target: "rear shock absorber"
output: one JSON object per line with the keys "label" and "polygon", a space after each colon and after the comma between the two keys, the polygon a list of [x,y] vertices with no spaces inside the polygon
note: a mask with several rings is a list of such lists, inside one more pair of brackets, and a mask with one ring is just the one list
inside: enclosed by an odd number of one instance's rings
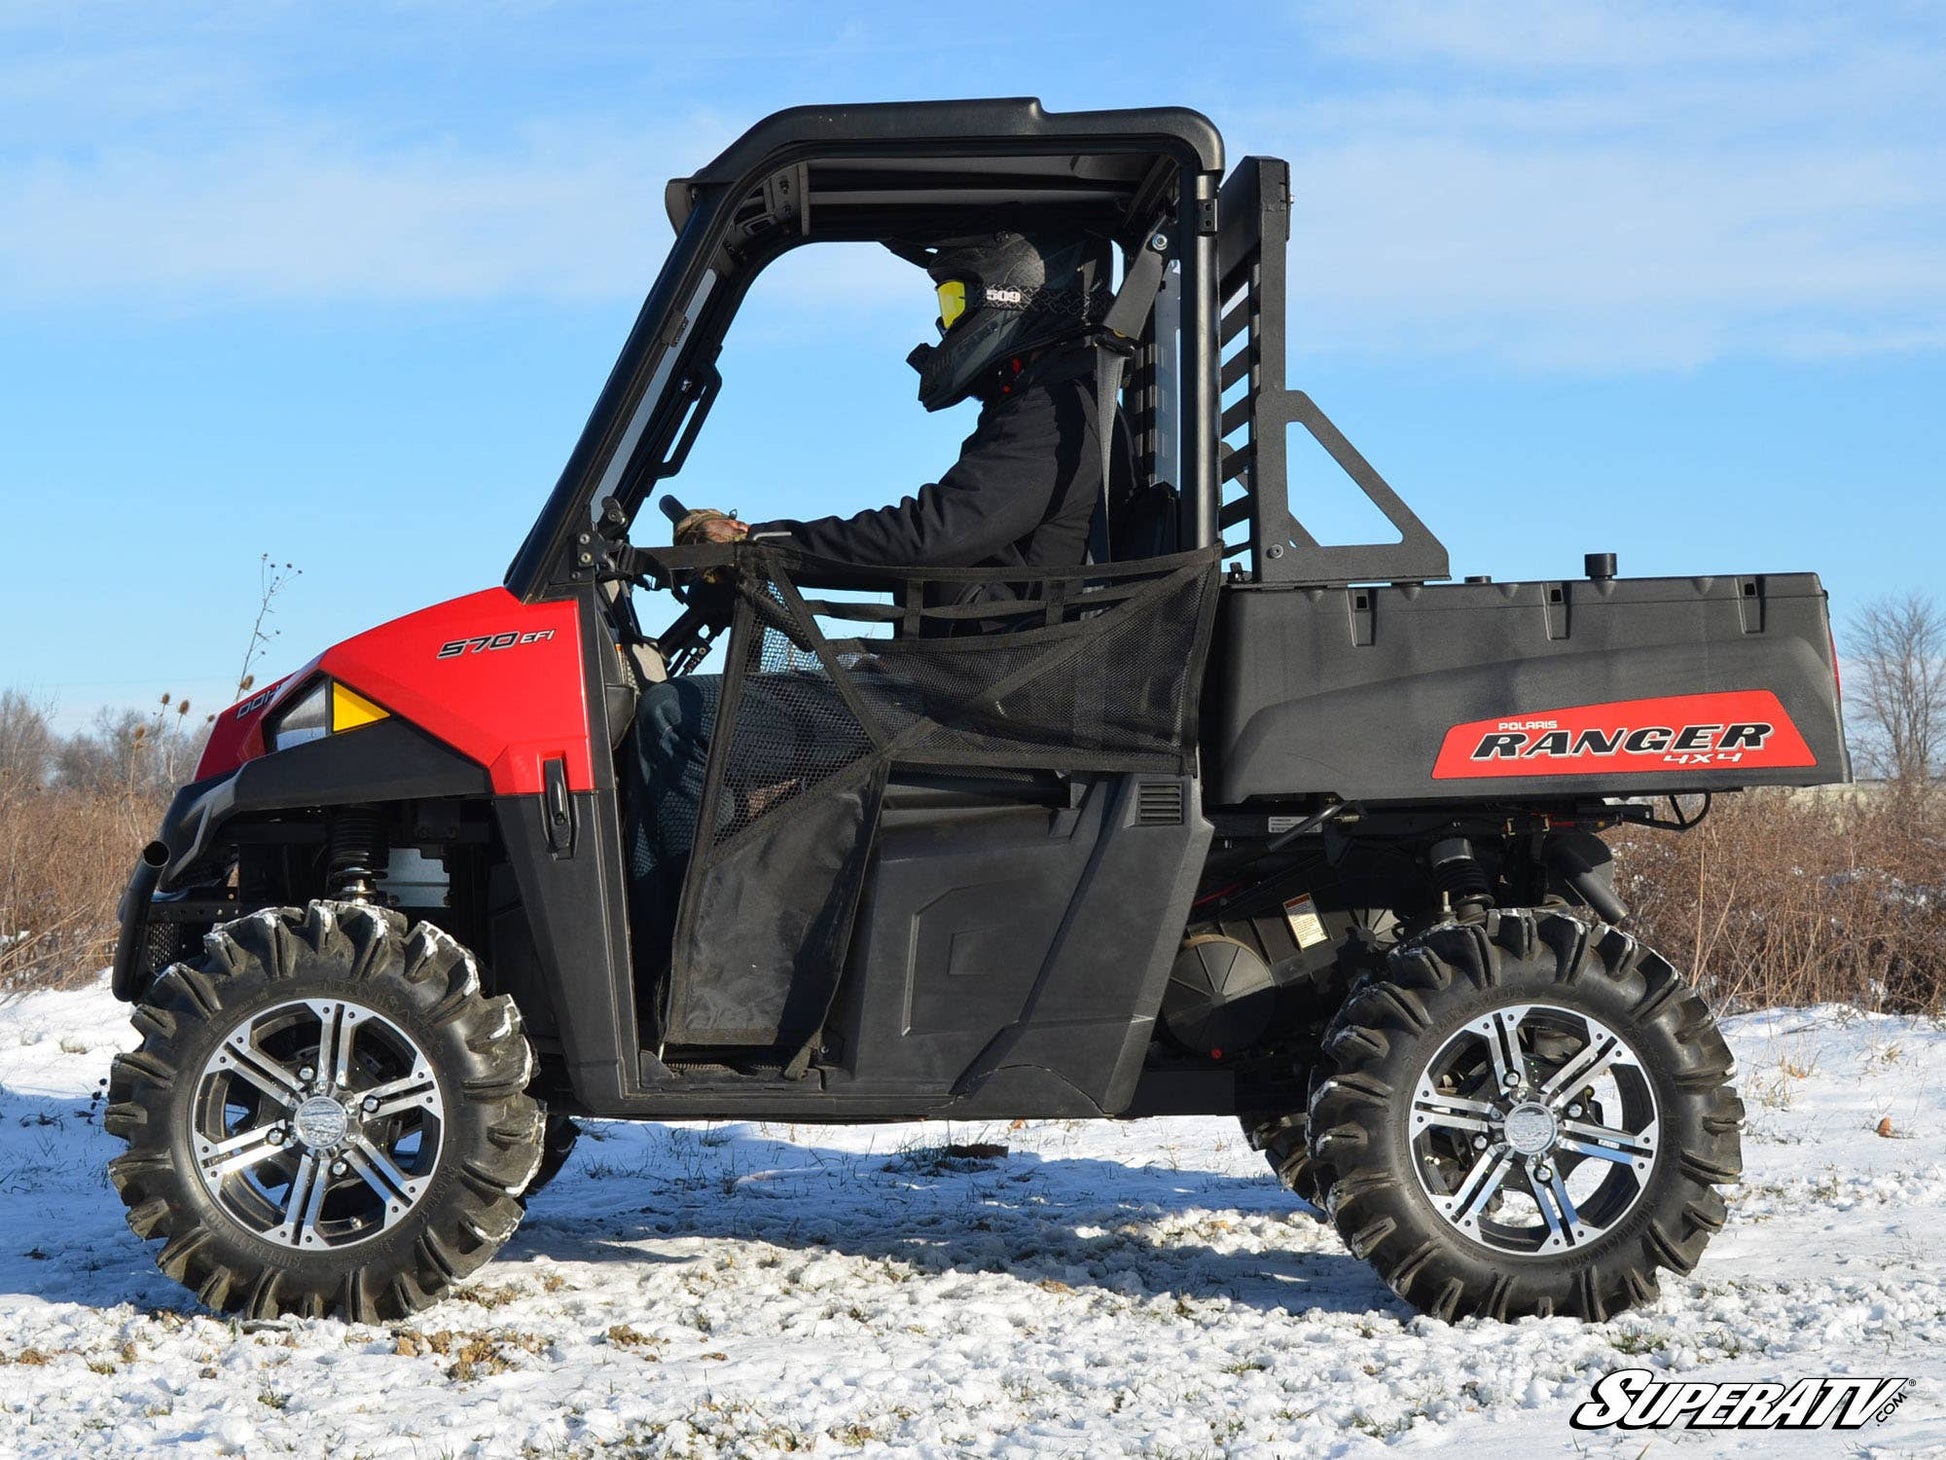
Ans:
{"label": "rear shock absorber", "polygon": [[383,874],[378,870],[387,853],[384,818],[378,809],[367,807],[347,807],[334,812],[330,822],[329,851],[326,882],[331,896],[339,900],[370,904],[378,899],[377,879]]}
{"label": "rear shock absorber", "polygon": [[1482,917],[1494,904],[1491,881],[1469,841],[1462,837],[1452,837],[1434,844],[1429,855],[1434,882],[1447,905],[1461,921],[1473,921]]}

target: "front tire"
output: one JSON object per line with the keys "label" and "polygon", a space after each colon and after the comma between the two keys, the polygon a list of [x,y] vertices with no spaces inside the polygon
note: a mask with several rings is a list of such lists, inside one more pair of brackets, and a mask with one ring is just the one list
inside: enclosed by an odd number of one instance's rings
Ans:
{"label": "front tire", "polygon": [[266,910],[214,930],[199,959],[175,965],[151,986],[132,1016],[144,1043],[114,1061],[104,1127],[129,1143],[108,1168],[138,1237],[164,1239],[157,1264],[212,1308],[262,1318],[288,1313],[375,1322],[401,1318],[432,1302],[487,1261],[510,1236],[523,1211],[518,1197],[536,1171],[542,1151],[542,1110],[527,1093],[532,1055],[512,999],[482,997],[472,957],[438,927],[367,905],[315,902],[303,909]]}
{"label": "front tire", "polygon": [[1309,1144],[1309,1101],[1325,1078],[1326,1070],[1314,1063],[1305,1075],[1307,1098],[1294,1109],[1245,1110],[1238,1116],[1242,1132],[1252,1148],[1262,1153],[1268,1166],[1289,1191],[1323,1215],[1323,1199],[1316,1180]]}
{"label": "front tire", "polygon": [[1718,1186],[1739,1180],[1742,1104],[1729,1085],[1732,1057],[1705,1003],[1663,958],[1613,928],[1587,926],[1565,915],[1508,910],[1469,925],[1449,924],[1394,952],[1385,971],[1360,983],[1327,1034],[1325,1050],[1337,1069],[1313,1094],[1309,1126],[1313,1171],[1332,1219],[1348,1246],[1414,1307],[1444,1319],[1568,1314],[1597,1322],[1656,1297],[1658,1270],[1690,1271],[1727,1214]]}

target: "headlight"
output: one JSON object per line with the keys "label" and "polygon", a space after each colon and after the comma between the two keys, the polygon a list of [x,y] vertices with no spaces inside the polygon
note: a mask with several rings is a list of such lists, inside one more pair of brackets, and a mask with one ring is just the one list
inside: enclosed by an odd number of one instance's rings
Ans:
{"label": "headlight", "polygon": [[343,685],[329,679],[321,679],[279,710],[266,727],[266,742],[270,750],[279,751],[335,733],[339,733],[389,717],[389,712]]}
{"label": "headlight", "polygon": [[281,750],[325,736],[330,730],[329,720],[331,681],[320,680],[280,710],[266,728],[266,741],[271,751]]}

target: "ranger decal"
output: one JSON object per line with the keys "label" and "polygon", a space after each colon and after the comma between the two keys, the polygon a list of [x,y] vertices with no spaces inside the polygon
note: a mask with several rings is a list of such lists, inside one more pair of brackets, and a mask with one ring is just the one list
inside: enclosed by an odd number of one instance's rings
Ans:
{"label": "ranger decal", "polygon": [[1672,767],[1720,770],[1814,766],[1817,761],[1773,692],[1749,690],[1615,702],[1532,712],[1453,726],[1447,733],[1432,773],[1435,780],[1624,772],[1665,772]]}

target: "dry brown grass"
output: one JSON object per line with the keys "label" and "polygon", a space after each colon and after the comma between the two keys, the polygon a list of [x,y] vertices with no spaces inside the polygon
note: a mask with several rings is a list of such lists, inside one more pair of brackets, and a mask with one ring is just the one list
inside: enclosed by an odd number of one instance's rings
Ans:
{"label": "dry brown grass", "polygon": [[24,989],[74,987],[86,983],[112,958],[116,906],[141,846],[153,835],[165,805],[159,797],[140,793],[118,794],[12,786],[0,778],[0,994]]}
{"label": "dry brown grass", "polygon": [[1687,971],[1721,1009],[1841,1002],[1892,1012],[1940,1012],[1946,1001],[1946,796],[1938,788],[1896,788],[1812,794],[1766,791],[1721,797],[1704,825],[1683,835],[1635,829],[1615,836],[1622,891],[1636,913],[1630,929]]}

